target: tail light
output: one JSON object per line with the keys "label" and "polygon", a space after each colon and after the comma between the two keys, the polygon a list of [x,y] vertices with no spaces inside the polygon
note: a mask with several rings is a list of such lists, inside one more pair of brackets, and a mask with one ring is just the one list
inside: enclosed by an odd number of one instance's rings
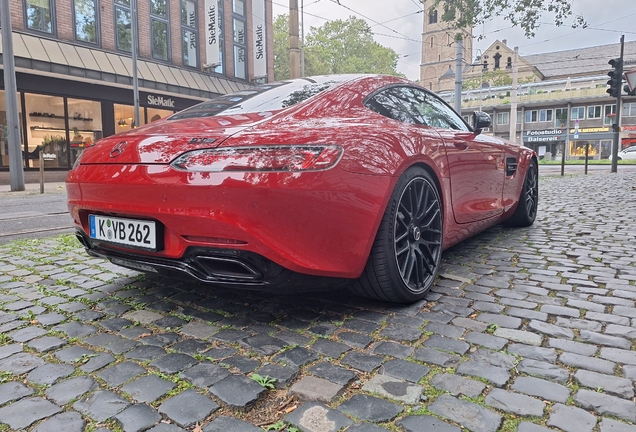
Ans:
{"label": "tail light", "polygon": [[243,147],[206,149],[194,150],[183,154],[172,161],[171,166],[175,169],[182,171],[197,172],[264,171],[275,172],[295,172],[328,170],[337,164],[343,153],[343,149],[339,146],[271,146],[269,147]]}

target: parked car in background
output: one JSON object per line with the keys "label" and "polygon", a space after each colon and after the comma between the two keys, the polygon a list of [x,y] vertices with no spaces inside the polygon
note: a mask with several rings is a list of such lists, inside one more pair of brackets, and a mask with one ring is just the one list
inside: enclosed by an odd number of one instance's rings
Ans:
{"label": "parked car in background", "polygon": [[535,220],[538,201],[537,155],[528,148],[480,133],[492,123],[487,114],[475,112],[474,130],[437,95],[398,76],[342,75],[305,78],[267,84],[207,101],[137,129],[103,139],[87,147],[67,177],[68,207],[76,225],[78,237],[90,255],[106,258],[118,265],[164,276],[184,275],[202,282],[229,287],[301,290],[318,282],[332,286],[347,286],[358,294],[382,300],[407,303],[421,299],[434,282],[439,270],[442,250],[500,222],[515,226],[530,226]]}
{"label": "parked car in background", "polygon": [[[636,160],[636,145],[634,145],[626,148],[618,152],[618,160]],[[611,155],[610,157],[610,161],[612,159]]]}

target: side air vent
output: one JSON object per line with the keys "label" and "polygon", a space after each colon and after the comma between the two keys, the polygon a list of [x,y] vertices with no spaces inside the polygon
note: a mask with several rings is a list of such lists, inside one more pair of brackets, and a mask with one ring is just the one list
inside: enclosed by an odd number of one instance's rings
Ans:
{"label": "side air vent", "polygon": [[512,176],[516,173],[517,167],[517,162],[516,158],[512,157],[507,157],[506,160],[506,176]]}

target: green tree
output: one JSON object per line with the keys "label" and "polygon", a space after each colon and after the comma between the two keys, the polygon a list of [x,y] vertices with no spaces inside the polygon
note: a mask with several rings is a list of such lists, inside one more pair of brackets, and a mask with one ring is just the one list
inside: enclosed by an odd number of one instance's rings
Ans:
{"label": "green tree", "polygon": [[581,27],[585,28],[587,24],[583,17],[579,15],[574,15],[572,8],[573,0],[436,0],[432,7],[442,11],[441,19],[446,22],[453,23],[456,28],[474,27],[489,21],[495,17],[501,16],[514,26],[523,29],[526,37],[533,37],[540,24],[543,14],[547,12],[553,18],[556,25],[560,26],[569,21],[573,28]]}
{"label": "green tree", "polygon": [[[329,21],[320,27],[311,27],[305,38],[304,56],[305,60],[305,75],[309,76],[314,75],[348,73],[375,73],[397,75],[401,75],[396,69],[399,56],[394,50],[383,46],[374,41],[373,34],[368,24],[364,20],[350,17],[346,21],[340,20]],[[279,15],[274,22],[274,63],[276,80],[289,78],[289,31],[287,15]]]}

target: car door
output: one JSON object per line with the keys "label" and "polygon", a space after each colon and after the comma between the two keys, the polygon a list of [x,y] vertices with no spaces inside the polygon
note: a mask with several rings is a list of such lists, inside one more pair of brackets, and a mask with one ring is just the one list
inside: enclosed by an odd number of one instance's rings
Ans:
{"label": "car door", "polygon": [[444,142],[450,177],[452,206],[455,219],[457,223],[469,223],[494,217],[500,215],[503,211],[502,199],[504,176],[504,148],[498,140],[471,130],[456,112],[435,95],[427,93],[426,103],[420,106],[424,122],[438,131]]}

